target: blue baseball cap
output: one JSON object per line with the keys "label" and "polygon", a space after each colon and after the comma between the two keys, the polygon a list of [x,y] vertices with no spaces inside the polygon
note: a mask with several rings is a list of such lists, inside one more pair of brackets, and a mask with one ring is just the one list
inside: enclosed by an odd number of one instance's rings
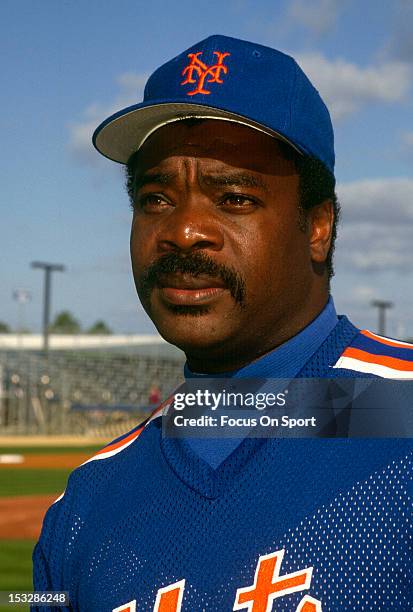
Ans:
{"label": "blue baseball cap", "polygon": [[240,123],[285,141],[301,153],[321,160],[330,172],[334,174],[334,136],[329,112],[318,92],[293,58],[281,52],[265,46],[221,35],[213,35],[196,44],[158,68],[150,77],[145,87],[143,101],[123,109],[109,117],[98,126],[93,135],[93,144],[101,154],[114,161],[126,163],[131,155],[140,148],[147,138],[155,131],[166,124],[191,117],[217,119]]}

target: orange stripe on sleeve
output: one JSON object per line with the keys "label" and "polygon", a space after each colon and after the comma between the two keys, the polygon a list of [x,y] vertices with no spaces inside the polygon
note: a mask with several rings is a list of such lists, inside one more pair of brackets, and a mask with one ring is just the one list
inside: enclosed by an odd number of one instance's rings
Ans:
{"label": "orange stripe on sleeve", "polygon": [[103,448],[94,455],[95,456],[114,450],[120,447],[138,437],[144,429],[149,421],[158,413],[164,408],[168,401],[170,401],[170,396],[166,401],[162,402],[151,414],[150,416],[141,427],[130,434],[121,440]]}
{"label": "orange stripe on sleeve", "polygon": [[128,442],[139,436],[143,429],[144,429],[144,425],[137,430],[133,432],[121,440],[117,442],[105,447],[96,453],[95,456],[104,453],[114,450],[122,446]]}
{"label": "orange stripe on sleeve", "polygon": [[342,357],[347,357],[359,360],[368,363],[377,364],[402,371],[413,371],[413,362],[408,361],[397,358],[369,353],[360,349],[350,347],[343,352]]}

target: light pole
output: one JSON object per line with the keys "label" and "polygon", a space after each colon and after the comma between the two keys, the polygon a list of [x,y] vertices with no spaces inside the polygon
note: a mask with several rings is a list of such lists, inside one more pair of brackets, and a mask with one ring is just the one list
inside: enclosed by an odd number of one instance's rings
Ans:
{"label": "light pole", "polygon": [[389,301],[377,300],[372,300],[372,306],[377,307],[379,312],[378,313],[378,329],[379,327],[378,333],[381,335],[385,335],[386,331],[385,330],[386,325],[385,324],[385,319],[386,309],[389,309],[393,307],[393,303]]}
{"label": "light pole", "polygon": [[43,313],[43,350],[46,356],[48,355],[49,341],[50,308],[51,298],[51,273],[57,271],[64,272],[66,267],[60,264],[55,264],[35,261],[31,263],[31,267],[35,269],[42,269],[45,273],[44,290]]}

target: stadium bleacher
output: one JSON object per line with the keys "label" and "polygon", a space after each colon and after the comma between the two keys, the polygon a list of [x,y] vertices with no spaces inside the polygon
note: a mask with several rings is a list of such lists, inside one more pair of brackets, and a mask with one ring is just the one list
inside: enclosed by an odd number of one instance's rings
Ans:
{"label": "stadium bleacher", "polygon": [[149,392],[152,385],[156,385],[163,400],[182,380],[183,355],[159,351],[152,351],[147,346],[144,350],[133,349],[91,350],[52,350],[46,358],[40,351],[14,350],[0,350],[0,427],[2,433],[67,433],[94,433],[97,427],[101,436],[121,433],[155,407],[149,404]]}

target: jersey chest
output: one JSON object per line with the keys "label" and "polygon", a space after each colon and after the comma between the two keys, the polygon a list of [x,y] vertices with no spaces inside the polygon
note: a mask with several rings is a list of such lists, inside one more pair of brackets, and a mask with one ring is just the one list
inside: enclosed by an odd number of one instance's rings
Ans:
{"label": "jersey chest", "polygon": [[[91,513],[89,519],[94,528],[84,530],[71,566],[71,591],[77,593],[79,610],[102,611],[102,601],[109,612],[145,611],[244,610],[261,611],[280,610],[312,612],[318,610],[409,610],[412,595],[409,577],[411,560],[408,543],[410,505],[406,491],[399,485],[407,465],[398,469],[386,468],[349,487],[332,486],[331,480],[337,467],[327,466],[328,452],[324,457],[318,456],[317,467],[309,475],[311,461],[303,458],[301,464],[291,465],[291,457],[272,456],[248,463],[217,498],[207,498],[161,470],[129,481],[127,487],[119,487],[104,506]],[[349,464],[355,465],[353,457],[349,457]],[[357,607],[364,599],[366,607]],[[382,600],[375,601],[378,591]],[[340,477],[347,476],[344,467]]]}

